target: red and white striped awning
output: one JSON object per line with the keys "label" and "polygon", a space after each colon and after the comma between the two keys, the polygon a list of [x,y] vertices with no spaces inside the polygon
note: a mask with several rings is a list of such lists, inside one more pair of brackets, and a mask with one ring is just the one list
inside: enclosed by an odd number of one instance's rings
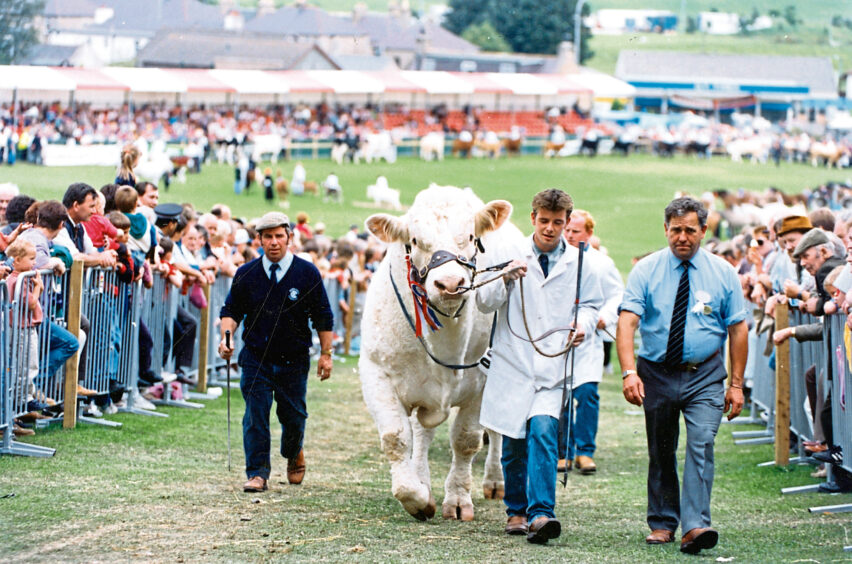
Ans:
{"label": "red and white striped awning", "polygon": [[262,95],[297,93],[364,94],[401,93],[426,93],[436,95],[499,94],[522,96],[591,95],[598,97],[629,97],[636,91],[629,84],[602,73],[584,73],[569,75],[556,75],[517,73],[472,73],[433,71],[382,71],[316,70],[270,71],[233,69],[175,69],[108,67],[95,69],[25,66],[0,66],[0,90],[67,91],[80,90],[123,91],[157,93],[217,92]]}

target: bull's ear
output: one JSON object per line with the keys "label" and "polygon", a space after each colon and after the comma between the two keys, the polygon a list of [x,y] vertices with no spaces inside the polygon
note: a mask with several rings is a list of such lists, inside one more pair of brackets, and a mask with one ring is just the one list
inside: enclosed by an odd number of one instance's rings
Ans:
{"label": "bull's ear", "polygon": [[482,209],[478,211],[475,217],[475,233],[478,238],[491,231],[498,229],[509,217],[512,211],[512,206],[508,201],[502,200],[495,200],[486,204]]}
{"label": "bull's ear", "polygon": [[404,221],[397,217],[387,214],[382,213],[370,216],[365,223],[368,230],[374,235],[381,240],[388,243],[397,242],[408,242],[409,238],[409,234],[407,226]]}

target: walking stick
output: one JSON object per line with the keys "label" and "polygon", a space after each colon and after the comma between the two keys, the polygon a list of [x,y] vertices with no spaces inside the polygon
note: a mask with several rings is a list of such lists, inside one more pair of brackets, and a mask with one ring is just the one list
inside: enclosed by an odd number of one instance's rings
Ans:
{"label": "walking stick", "polygon": [[[569,351],[570,357],[570,374],[563,381],[562,407],[561,418],[565,418],[559,422],[558,434],[566,434],[561,440],[558,437],[558,444],[564,444],[567,452],[571,434],[571,429],[573,418],[573,382],[574,372],[575,346]],[[577,330],[578,312],[580,300],[581,280],[585,243],[579,242],[578,247],[579,251],[573,321],[573,327]],[[567,487],[567,477],[568,473],[566,468],[562,478],[562,483],[563,487]],[[561,421],[567,421],[567,432],[562,431],[565,425]],[[576,331],[574,335],[576,338]]]}
{"label": "walking stick", "polygon": [[[230,356],[226,361],[226,384],[227,406],[227,443],[228,465],[228,471],[231,472],[231,418],[230,413],[231,413],[230,390],[230,375],[231,367]],[[231,332],[229,330],[225,332],[226,348],[230,349]]]}

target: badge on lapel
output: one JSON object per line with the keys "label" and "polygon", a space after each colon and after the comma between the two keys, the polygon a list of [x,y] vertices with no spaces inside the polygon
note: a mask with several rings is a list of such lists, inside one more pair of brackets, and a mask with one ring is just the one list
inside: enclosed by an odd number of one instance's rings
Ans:
{"label": "badge on lapel", "polygon": [[297,301],[299,296],[299,289],[297,288],[291,288],[288,294],[288,298],[292,301]]}
{"label": "badge on lapel", "polygon": [[693,307],[692,310],[693,313],[708,315],[712,314],[712,308],[707,304],[712,300],[711,296],[707,292],[703,291],[697,291],[695,295],[696,302]]}

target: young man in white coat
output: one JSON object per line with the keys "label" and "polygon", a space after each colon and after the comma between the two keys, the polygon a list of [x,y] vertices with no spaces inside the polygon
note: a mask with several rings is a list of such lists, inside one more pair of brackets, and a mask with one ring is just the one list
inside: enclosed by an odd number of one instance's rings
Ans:
{"label": "young man in white coat", "polygon": [[624,285],[620,274],[611,258],[590,246],[590,240],[594,233],[595,222],[592,216],[584,210],[574,210],[565,229],[565,239],[570,246],[577,247],[583,242],[585,251],[583,268],[593,275],[600,287],[605,301],[600,311],[595,331],[587,335],[583,343],[574,350],[573,400],[575,405],[570,422],[566,417],[562,421],[565,436],[569,439],[567,444],[559,444],[559,471],[570,471],[573,465],[581,474],[588,475],[595,473],[598,468],[594,460],[599,413],[599,401],[598,386],[603,377],[605,331],[615,334],[618,317],[618,310],[624,291]]}
{"label": "young man in white coat", "polygon": [[[570,338],[577,284],[578,250],[566,244],[562,234],[573,208],[571,197],[561,190],[551,189],[539,193],[533,198],[531,218],[534,234],[504,247],[493,263],[512,261],[504,272],[503,281],[485,285],[476,292],[477,307],[484,312],[499,312],[492,350],[492,359],[483,394],[480,424],[504,435],[502,461],[508,521],[504,532],[513,535],[526,535],[529,542],[543,544],[561,534],[561,525],[555,518],[555,487],[556,481],[558,420],[562,409],[563,383],[567,375],[564,351]],[[582,276],[575,343],[579,343],[595,329],[604,300],[599,286],[585,269]],[[534,346],[529,340],[537,340]]]}

